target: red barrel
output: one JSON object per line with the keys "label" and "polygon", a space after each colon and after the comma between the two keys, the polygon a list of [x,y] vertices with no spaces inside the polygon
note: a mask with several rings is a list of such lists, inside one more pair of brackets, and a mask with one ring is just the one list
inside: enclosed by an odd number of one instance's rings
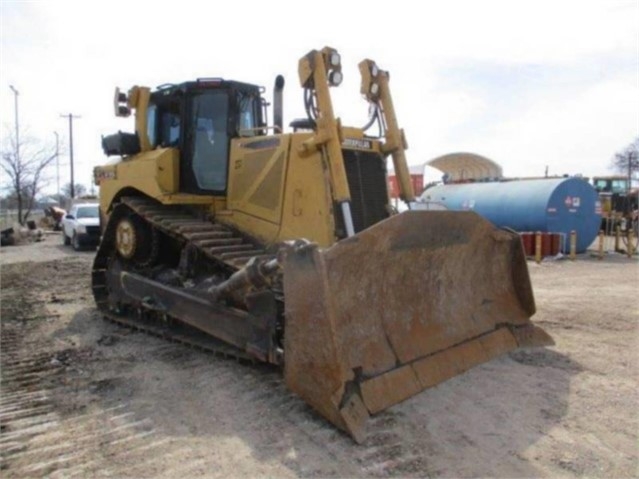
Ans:
{"label": "red barrel", "polygon": [[[541,237],[541,249],[542,257],[555,256],[561,251],[561,233],[540,233]],[[536,238],[537,233],[531,232],[519,232],[526,257],[531,257],[535,256]]]}
{"label": "red barrel", "polygon": [[556,256],[560,252],[561,244],[561,234],[557,233],[551,233],[552,238],[551,245],[551,249],[550,253],[552,256]]}
{"label": "red barrel", "polygon": [[520,235],[523,245],[526,256],[534,256],[535,248],[535,242],[534,237],[535,239],[534,233],[522,232]]}
{"label": "red barrel", "polygon": [[542,243],[542,257],[550,256],[551,254],[551,235],[548,233],[542,233],[541,237]]}

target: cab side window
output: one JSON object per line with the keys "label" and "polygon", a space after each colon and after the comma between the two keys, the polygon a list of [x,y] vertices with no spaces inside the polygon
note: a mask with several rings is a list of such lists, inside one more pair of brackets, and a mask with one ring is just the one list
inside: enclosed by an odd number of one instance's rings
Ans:
{"label": "cab side window", "polygon": [[161,147],[179,147],[181,135],[181,109],[179,100],[174,99],[172,100],[163,100],[159,103],[149,105],[147,112],[147,135],[152,148]]}
{"label": "cab side window", "polygon": [[149,142],[152,148],[154,148],[158,145],[157,130],[157,106],[153,104],[150,104],[147,110],[147,134]]}
{"label": "cab side window", "polygon": [[256,136],[264,133],[257,129],[259,128],[258,120],[259,102],[257,96],[242,94],[238,94],[237,102],[239,107],[238,123],[237,128],[239,135],[245,137],[249,137]]}
{"label": "cab side window", "polygon": [[161,145],[165,147],[175,147],[179,146],[180,134],[180,113],[178,104],[169,104],[167,109],[161,109],[160,118],[160,135]]}

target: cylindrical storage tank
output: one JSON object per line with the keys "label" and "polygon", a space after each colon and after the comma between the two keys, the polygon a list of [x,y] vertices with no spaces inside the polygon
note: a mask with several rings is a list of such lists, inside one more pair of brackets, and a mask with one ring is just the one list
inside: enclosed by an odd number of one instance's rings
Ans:
{"label": "cylindrical storage tank", "polygon": [[482,183],[453,184],[436,186],[427,189],[422,195],[422,200],[442,202],[449,210],[473,210],[499,227],[507,227],[519,232],[532,231],[561,233],[566,236],[561,245],[564,253],[569,251],[569,236],[572,229],[577,232],[577,252],[584,252],[598,234],[601,218],[597,192],[590,184],[579,178],[560,178],[558,179],[543,179]]}

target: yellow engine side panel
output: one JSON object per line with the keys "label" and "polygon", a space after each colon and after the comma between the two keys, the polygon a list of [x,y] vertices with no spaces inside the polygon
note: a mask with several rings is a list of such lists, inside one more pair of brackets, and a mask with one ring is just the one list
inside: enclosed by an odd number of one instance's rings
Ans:
{"label": "yellow engine side panel", "polygon": [[286,172],[290,139],[289,135],[280,135],[276,136],[256,138],[244,138],[232,141],[227,194],[228,209],[258,218],[274,225],[279,225]]}
{"label": "yellow engine side panel", "polygon": [[334,226],[331,214],[331,198],[326,171],[319,152],[301,158],[297,153],[302,142],[309,138],[309,134],[287,134],[268,137],[234,139],[231,144],[231,158],[229,168],[227,210],[216,212],[217,219],[269,245],[288,239],[306,238],[327,247],[334,242]]}

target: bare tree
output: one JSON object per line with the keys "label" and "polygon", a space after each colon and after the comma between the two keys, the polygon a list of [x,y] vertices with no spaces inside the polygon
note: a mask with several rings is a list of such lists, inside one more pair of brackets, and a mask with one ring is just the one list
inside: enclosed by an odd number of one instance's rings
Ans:
{"label": "bare tree", "polygon": [[15,197],[19,223],[23,224],[28,218],[35,203],[35,198],[45,184],[44,171],[47,166],[51,164],[56,157],[55,145],[47,144],[27,135],[20,135],[19,143],[13,131],[7,127],[5,140],[2,149],[0,161],[0,166],[6,175],[6,185],[3,177],[3,187],[8,190],[8,195]]}
{"label": "bare tree", "polygon": [[[82,196],[87,193],[87,189],[84,185],[79,183],[74,183],[74,193],[76,197]],[[71,183],[69,182],[64,185],[61,189],[61,195],[66,199],[71,198]]]}
{"label": "bare tree", "polygon": [[612,167],[617,170],[627,175],[628,179],[628,188],[630,188],[632,178],[634,173],[639,171],[639,136],[636,139],[622,150],[615,154],[612,160]]}

